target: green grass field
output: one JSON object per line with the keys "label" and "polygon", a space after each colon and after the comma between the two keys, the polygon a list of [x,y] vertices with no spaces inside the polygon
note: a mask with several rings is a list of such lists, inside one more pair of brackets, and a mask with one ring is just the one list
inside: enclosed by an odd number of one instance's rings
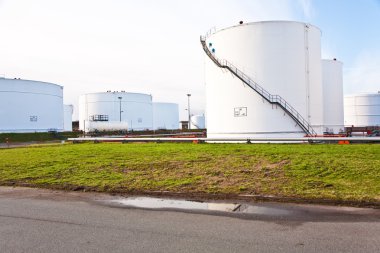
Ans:
{"label": "green grass field", "polygon": [[164,191],[189,193],[238,194],[257,194],[299,198],[356,201],[371,201],[380,202],[380,144],[356,144],[352,145],[318,144],[214,144],[161,143],[139,144],[100,143],[102,144],[85,143],[83,144],[61,144],[9,149],[0,149],[0,185],[24,185],[60,189],[82,189],[111,192],[139,192]]}

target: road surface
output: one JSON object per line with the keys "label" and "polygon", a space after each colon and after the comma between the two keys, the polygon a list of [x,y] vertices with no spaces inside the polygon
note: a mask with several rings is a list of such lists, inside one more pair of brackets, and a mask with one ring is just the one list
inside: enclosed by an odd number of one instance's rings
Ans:
{"label": "road surface", "polygon": [[123,252],[283,252],[380,252],[380,210],[373,209],[267,203],[249,203],[240,211],[232,212],[177,210],[152,210],[132,208],[109,202],[118,197],[101,194],[51,191],[21,188],[0,187],[0,252]]}

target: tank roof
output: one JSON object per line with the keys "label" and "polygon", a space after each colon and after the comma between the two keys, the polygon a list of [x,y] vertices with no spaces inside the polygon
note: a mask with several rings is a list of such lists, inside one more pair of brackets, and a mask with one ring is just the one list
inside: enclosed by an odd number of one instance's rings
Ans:
{"label": "tank roof", "polygon": [[343,62],[334,58],[335,59],[322,59],[322,61],[331,62],[336,62],[342,64],[343,64]]}
{"label": "tank roof", "polygon": [[379,92],[375,92],[371,93],[373,92],[369,93],[371,92],[366,93],[362,92],[364,93],[349,94],[343,96],[347,97],[351,97],[364,96],[380,96],[380,90]]}
{"label": "tank roof", "polygon": [[267,21],[257,21],[240,24],[235,25],[217,30],[213,33],[212,34],[218,33],[218,32],[233,28],[238,27],[251,25],[255,25],[267,23],[293,23],[306,25],[311,26],[315,28],[321,32],[321,29],[318,27],[309,23],[302,22],[300,21],[282,20],[269,20]]}
{"label": "tank roof", "polygon": [[175,105],[179,105],[177,103],[169,102],[153,102],[153,104],[162,104]]}
{"label": "tank roof", "polygon": [[99,94],[131,94],[142,95],[151,96],[151,94],[143,93],[132,92],[116,91],[109,91],[105,92],[93,92],[82,94],[83,95]]}
{"label": "tank roof", "polygon": [[9,78],[1,77],[0,80],[15,81],[24,81],[37,83],[56,86],[63,88],[63,86],[61,85],[56,84],[48,82],[42,81],[32,80],[17,78]]}

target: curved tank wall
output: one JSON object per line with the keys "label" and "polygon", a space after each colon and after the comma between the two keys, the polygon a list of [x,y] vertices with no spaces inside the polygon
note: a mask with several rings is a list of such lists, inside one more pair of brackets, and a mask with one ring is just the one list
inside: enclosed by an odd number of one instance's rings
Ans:
{"label": "curved tank wall", "polygon": [[324,133],[332,133],[336,134],[344,131],[344,126],[343,91],[343,84],[342,63],[336,60],[322,60],[322,72],[323,94],[323,104],[324,126]]}
{"label": "curved tank wall", "polygon": [[178,104],[172,103],[168,103],[154,102],[153,105],[153,128],[154,130],[163,129],[173,130],[174,129],[179,129],[179,109]]}
{"label": "curved tank wall", "polygon": [[[117,130],[126,130],[125,127],[128,126],[128,130],[153,130],[153,122],[152,99],[151,95],[138,93],[118,92],[105,92],[103,93],[92,93],[81,95],[79,99],[79,128],[82,130],[91,131],[95,129],[89,129],[90,125],[96,126],[96,124],[86,123],[90,121],[101,122],[108,122],[107,127],[114,129],[119,127],[121,121],[128,124],[121,124],[122,129]],[[114,126],[109,126],[111,122],[115,122]]]}
{"label": "curved tank wall", "polygon": [[[319,133],[323,133],[323,123],[322,92],[320,30],[314,26],[298,22],[284,21],[251,22],[217,31],[206,38],[206,42],[218,59],[225,59],[229,61],[273,95],[280,95],[302,115],[313,127]],[[205,66],[206,86],[206,121],[208,132],[208,137],[243,137],[301,137],[306,134],[283,109],[266,101],[253,90],[225,69],[219,68],[205,54],[206,60]]]}
{"label": "curved tank wall", "polygon": [[355,126],[359,127],[364,126],[380,126],[380,92],[378,93],[347,95],[344,98],[344,124],[347,126]]}
{"label": "curved tank wall", "polygon": [[0,78],[0,132],[35,132],[58,131],[63,131],[64,120],[63,111],[63,87],[55,84],[29,80]]}
{"label": "curved tank wall", "polygon": [[114,131],[127,130],[128,128],[128,123],[125,121],[119,122],[121,121],[86,121],[85,124],[86,132],[99,131]]}
{"label": "curved tank wall", "polygon": [[72,131],[72,119],[73,109],[73,105],[64,105],[64,127],[63,131]]}
{"label": "curved tank wall", "polygon": [[203,115],[195,115],[191,117],[191,129],[205,129],[205,116]]}

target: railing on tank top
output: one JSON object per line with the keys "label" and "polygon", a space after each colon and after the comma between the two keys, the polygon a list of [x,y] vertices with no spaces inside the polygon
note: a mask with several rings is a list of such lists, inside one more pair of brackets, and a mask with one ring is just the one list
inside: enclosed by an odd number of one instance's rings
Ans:
{"label": "railing on tank top", "polygon": [[222,68],[226,68],[232,73],[246,84],[260,95],[271,104],[278,104],[288,115],[292,117],[295,121],[303,130],[306,134],[311,135],[317,135],[317,134],[308,122],[303,118],[301,114],[284,99],[279,95],[272,95],[248,76],[236,67],[231,63],[224,59],[218,59],[209,49],[206,44],[206,38],[209,36],[201,36],[200,39],[203,48],[205,52],[209,57],[218,67]]}

